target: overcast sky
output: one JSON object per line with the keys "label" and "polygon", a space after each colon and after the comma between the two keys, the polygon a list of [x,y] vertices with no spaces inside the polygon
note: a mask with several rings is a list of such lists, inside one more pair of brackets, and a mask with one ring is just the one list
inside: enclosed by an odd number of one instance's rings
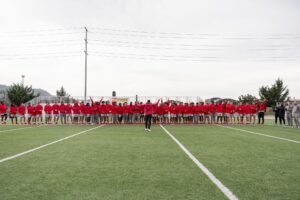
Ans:
{"label": "overcast sky", "polygon": [[8,85],[14,82],[20,82],[22,73],[26,76],[25,83],[37,88],[45,89],[53,94],[62,84],[72,96],[84,96],[84,25],[89,29],[88,38],[88,96],[110,96],[113,89],[121,96],[141,95],[157,96],[198,96],[205,98],[217,96],[236,98],[240,95],[249,93],[258,96],[258,88],[263,85],[271,85],[278,76],[288,85],[291,97],[300,97],[300,0],[294,0],[165,0],[28,0],[0,0],[0,72],[0,84]]}

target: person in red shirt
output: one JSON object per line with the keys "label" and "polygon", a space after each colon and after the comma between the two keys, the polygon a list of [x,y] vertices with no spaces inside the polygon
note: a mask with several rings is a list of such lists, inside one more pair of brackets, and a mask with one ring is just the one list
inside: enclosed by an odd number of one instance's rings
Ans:
{"label": "person in red shirt", "polygon": [[145,123],[145,130],[150,131],[151,131],[151,127],[152,115],[154,111],[154,105],[158,105],[160,101],[159,99],[158,102],[154,104],[152,104],[150,100],[148,100],[144,107]]}
{"label": "person in red shirt", "polygon": [[[123,107],[122,105],[123,111],[123,121],[126,125],[129,121],[128,115],[129,113],[129,108],[127,104],[127,102],[123,103]],[[114,121],[113,123],[115,123]]]}
{"label": "person in red shirt", "polygon": [[164,102],[166,103],[162,103],[162,107],[161,110],[162,108],[163,119],[163,123],[170,123],[169,118],[169,102]]}
{"label": "person in red shirt", "polygon": [[176,124],[176,113],[177,115],[176,107],[176,103],[171,103],[173,104],[169,107],[170,117],[170,121],[171,123]]}
{"label": "person in red shirt", "polygon": [[1,103],[0,101],[0,112],[1,120],[1,124],[6,124],[7,116],[7,108],[6,104],[2,101]]}
{"label": "person in red shirt", "polygon": [[236,101],[232,102],[231,109],[231,122],[232,124],[236,122],[234,122],[235,117],[236,107],[236,102],[234,102]]}
{"label": "person in red shirt", "polygon": [[116,104],[115,111],[117,114],[117,122],[120,124],[122,124],[123,116],[124,105],[123,107],[121,102],[120,104],[119,102],[118,107]]}
{"label": "person in red shirt", "polygon": [[145,106],[143,102],[140,102],[139,106],[140,108],[140,119],[139,120],[140,124],[144,123],[145,116],[144,115],[144,106]]}
{"label": "person in red shirt", "polygon": [[144,107],[145,123],[145,130],[150,131],[151,131],[151,125],[153,110],[153,104],[149,101],[151,100],[148,100]]}
{"label": "person in red shirt", "polygon": [[139,122],[140,114],[140,108],[139,103],[140,102],[136,101],[133,107],[133,111],[132,109],[133,113],[133,123],[138,123]]}
{"label": "person in red shirt", "polygon": [[232,116],[231,118],[232,114],[232,104],[229,102],[224,102],[224,123],[228,124],[231,123],[232,123]]}
{"label": "person in red shirt", "polygon": [[257,110],[257,105],[252,103],[250,106],[251,106],[251,117],[250,122],[251,120],[252,124],[255,124],[257,112],[258,108]]}
{"label": "person in red shirt", "polygon": [[240,102],[236,109],[237,109],[238,115],[238,122],[239,124],[243,124],[243,121],[245,112],[245,108],[242,102]]}
{"label": "person in red shirt", "polygon": [[133,119],[133,114],[134,106],[132,102],[131,101],[128,107],[128,116],[129,120],[128,118],[130,124],[132,124],[134,120]]}
{"label": "person in red shirt", "polygon": [[39,101],[38,103],[35,107],[36,115],[36,121],[39,125],[41,123],[42,125],[43,121],[42,113],[43,111],[43,107],[40,103]]}
{"label": "person in red shirt", "polygon": [[233,122],[234,124],[238,124],[239,122],[239,114],[237,108],[238,104],[239,103],[235,102],[234,101],[232,109],[233,117]]}
{"label": "person in red shirt", "polygon": [[199,117],[199,121],[201,124],[204,123],[204,102],[200,102],[198,106]]}
{"label": "person in red shirt", "polygon": [[211,123],[216,123],[216,106],[215,102],[211,102],[210,106],[209,104],[210,111],[210,115]]}
{"label": "person in red shirt", "polygon": [[[79,110],[80,108],[80,116],[79,118],[80,124],[84,124],[86,120],[86,106],[83,101],[80,103]],[[71,123],[73,123],[72,112],[72,107],[70,104],[71,112]]]}
{"label": "person in red shirt", "polygon": [[25,107],[23,103],[20,103],[22,104],[18,107],[18,111],[21,125],[25,124],[26,123],[25,120]]}
{"label": "person in red shirt", "polygon": [[194,121],[193,122],[194,118],[194,107],[195,107],[193,102],[189,104],[188,108],[188,112],[189,118],[188,119],[190,124],[192,124]]}
{"label": "person in red shirt", "polygon": [[33,120],[34,123],[35,115],[35,107],[30,104],[32,103],[28,103],[27,110],[27,124],[28,124],[30,125]]}
{"label": "person in red shirt", "polygon": [[75,102],[72,108],[73,114],[73,123],[77,125],[79,121],[80,109],[78,102]]}
{"label": "person in red shirt", "polygon": [[203,122],[205,125],[206,121],[208,124],[211,124],[210,115],[210,104],[207,104],[203,105],[204,120],[203,118],[204,121]]}
{"label": "person in red shirt", "polygon": [[[70,103],[68,103],[65,105],[66,109],[66,124],[72,124],[72,119],[73,121],[72,114],[72,107]],[[79,119],[81,117],[81,113],[80,112],[80,116]],[[81,107],[81,104],[80,105]]]}
{"label": "person in red shirt", "polygon": [[[90,124],[91,122],[91,107],[89,103],[88,102],[85,106],[85,121],[86,119],[85,123],[87,124]],[[73,113],[74,120],[73,118],[73,123],[75,124],[74,118],[75,120],[75,116]],[[76,108],[74,107],[75,105],[73,106],[73,110],[75,108],[76,111]],[[74,110],[73,111],[74,114]],[[79,109],[80,111],[80,108]]]}
{"label": "person in red shirt", "polygon": [[[121,108],[118,107],[117,102],[114,101],[110,106],[109,111],[110,109],[111,123],[116,124],[118,123],[118,118],[120,118],[119,113],[118,115],[118,111],[120,113],[122,113],[122,120],[120,121],[124,120],[125,116],[125,114],[123,114],[123,112],[126,106],[126,103],[123,104],[123,106],[121,106]],[[121,111],[119,110],[122,109]],[[126,115],[127,117],[127,114]]]}
{"label": "person in red shirt", "polygon": [[52,106],[48,103],[50,102],[46,102],[46,105],[44,106],[45,118],[45,122],[46,124],[50,124],[51,123],[52,113]]}
{"label": "person in red shirt", "polygon": [[153,104],[153,108],[152,121],[155,125],[156,124],[158,123],[158,116],[157,111],[158,113],[159,101],[161,100],[158,100],[158,102]]}
{"label": "person in red shirt", "polygon": [[257,99],[258,111],[258,124],[264,124],[264,115],[266,110],[266,106],[267,100],[263,100],[265,101],[262,103],[258,100]]}
{"label": "person in red shirt", "polygon": [[59,110],[61,123],[63,125],[67,124],[66,123],[66,105],[62,102],[59,106]]}
{"label": "person in red shirt", "polygon": [[108,101],[107,100],[105,107],[106,105],[106,123],[112,123],[112,111],[113,107],[111,103]]}
{"label": "person in red shirt", "polygon": [[246,124],[250,124],[251,111],[251,107],[249,103],[246,103],[246,105],[244,105],[244,111],[246,118]]}
{"label": "person in red shirt", "polygon": [[189,120],[189,107],[188,103],[185,103],[183,109],[183,120],[184,124],[187,124]]}
{"label": "person in red shirt", "polygon": [[9,116],[11,120],[11,124],[14,125],[14,121],[15,119],[15,123],[18,124],[17,117],[17,106],[16,106],[13,104],[11,105],[9,111],[10,109]]}
{"label": "person in red shirt", "polygon": [[53,116],[54,124],[58,124],[59,117],[59,113],[60,107],[57,103],[54,103],[52,106]]}
{"label": "person in red shirt", "polygon": [[98,102],[94,102],[91,98],[92,102],[91,107],[91,123],[93,124],[97,124],[99,123],[98,114],[98,106],[99,106]]}
{"label": "person in red shirt", "polygon": [[216,104],[216,109],[217,123],[222,123],[223,115],[223,107],[224,107],[222,103],[222,101],[219,101],[217,105]]}
{"label": "person in red shirt", "polygon": [[163,104],[160,104],[157,109],[158,122],[161,123],[163,123]]}

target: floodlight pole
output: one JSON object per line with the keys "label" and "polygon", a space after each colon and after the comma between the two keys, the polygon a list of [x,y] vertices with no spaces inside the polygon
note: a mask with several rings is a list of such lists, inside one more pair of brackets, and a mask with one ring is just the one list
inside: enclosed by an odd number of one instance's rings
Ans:
{"label": "floodlight pole", "polygon": [[22,84],[24,87],[24,81],[25,75],[21,75],[22,80]]}
{"label": "floodlight pole", "polygon": [[84,101],[86,104],[87,96],[87,54],[88,56],[87,47],[88,42],[87,38],[88,40],[87,36],[88,30],[86,27],[84,27],[85,31],[85,49],[84,54],[85,52],[85,81],[84,96]]}

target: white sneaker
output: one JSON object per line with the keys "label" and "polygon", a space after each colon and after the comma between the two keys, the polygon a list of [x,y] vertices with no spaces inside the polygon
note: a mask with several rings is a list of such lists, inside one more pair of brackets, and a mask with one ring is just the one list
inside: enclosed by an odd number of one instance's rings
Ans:
{"label": "white sneaker", "polygon": [[152,132],[150,131],[152,130],[148,129],[149,132]]}

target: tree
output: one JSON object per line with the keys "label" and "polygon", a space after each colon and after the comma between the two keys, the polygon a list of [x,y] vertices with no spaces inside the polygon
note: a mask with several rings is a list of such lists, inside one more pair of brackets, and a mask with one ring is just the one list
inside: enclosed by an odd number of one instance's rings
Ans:
{"label": "tree", "polygon": [[275,107],[276,103],[277,102],[281,102],[285,101],[288,97],[289,93],[289,88],[288,90],[287,86],[284,86],[283,81],[279,77],[271,87],[266,86],[262,86],[259,90],[259,95],[262,100],[264,99],[268,99],[267,106],[274,107]]}
{"label": "tree", "polygon": [[14,84],[8,88],[6,92],[8,97],[8,98],[12,104],[14,104],[18,106],[22,103],[25,103],[29,101],[38,96],[39,96],[39,94],[35,95],[34,93],[34,89],[33,91],[32,86],[25,86],[22,84]]}
{"label": "tree", "polygon": [[249,103],[250,104],[254,102],[256,102],[254,101],[258,98],[256,97],[255,96],[250,94],[245,94],[247,95],[240,95],[238,98],[239,102],[245,103]]}
{"label": "tree", "polygon": [[59,97],[68,97],[71,95],[67,94],[67,93],[64,87],[62,85],[60,89],[56,91],[56,96]]}

